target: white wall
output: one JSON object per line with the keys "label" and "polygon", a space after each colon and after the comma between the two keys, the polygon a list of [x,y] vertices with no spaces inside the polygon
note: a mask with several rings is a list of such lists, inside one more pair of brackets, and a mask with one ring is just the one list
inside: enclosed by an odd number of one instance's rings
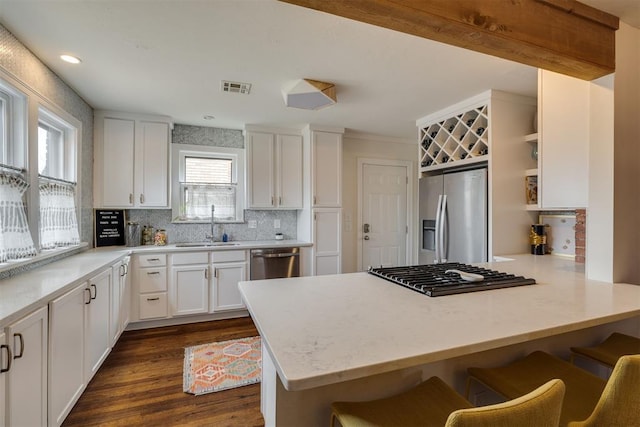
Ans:
{"label": "white wall", "polygon": [[[639,75],[640,69],[640,30],[620,21],[620,27],[616,34],[616,64],[614,98],[614,180],[613,235],[613,281],[640,284],[640,222],[638,221],[640,209],[640,83]],[[601,244],[600,242],[587,236],[587,246]]]}
{"label": "white wall", "polygon": [[[357,272],[357,225],[358,221],[357,178],[357,158],[364,158],[401,160],[414,162],[414,176],[410,177],[414,182],[413,206],[417,209],[417,163],[418,155],[417,136],[415,141],[402,141],[391,139],[385,140],[377,136],[350,136],[346,134],[343,139],[343,216],[342,273]],[[412,258],[415,262],[417,240],[414,239]],[[416,224],[410,224],[410,233],[416,234]]]}
{"label": "white wall", "polygon": [[613,281],[613,257],[614,167],[614,78],[613,74],[597,80],[590,84],[590,97],[589,126],[590,130],[589,147],[589,207],[587,211],[586,232],[586,274],[591,280]]}

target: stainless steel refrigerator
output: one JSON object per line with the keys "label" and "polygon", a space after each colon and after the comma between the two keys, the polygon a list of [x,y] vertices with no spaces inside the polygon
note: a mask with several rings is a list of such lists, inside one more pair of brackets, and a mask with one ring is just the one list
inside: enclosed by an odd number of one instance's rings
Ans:
{"label": "stainless steel refrigerator", "polygon": [[419,264],[450,262],[470,263],[487,261],[488,251],[487,228],[487,168],[454,172],[444,172],[438,175],[424,177],[419,180],[419,214],[422,230],[421,244],[419,252]]}

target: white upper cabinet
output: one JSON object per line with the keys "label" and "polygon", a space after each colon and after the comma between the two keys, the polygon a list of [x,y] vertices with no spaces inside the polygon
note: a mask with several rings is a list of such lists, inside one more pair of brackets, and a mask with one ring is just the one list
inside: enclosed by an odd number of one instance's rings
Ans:
{"label": "white upper cabinet", "polygon": [[303,151],[302,137],[298,135],[277,135],[276,148],[277,173],[276,177],[277,191],[278,198],[277,203],[280,208],[287,209],[298,209],[302,208],[303,185],[302,170],[302,159]]}
{"label": "white upper cabinet", "polygon": [[302,180],[302,137],[298,135],[280,134],[265,132],[250,131],[246,133],[248,191],[247,195],[249,208],[258,209],[302,209],[302,197],[303,193]]}
{"label": "white upper cabinet", "polygon": [[342,134],[338,133],[319,131],[314,131],[311,133],[312,161],[312,200],[311,202],[313,207],[341,207],[342,201]]}
{"label": "white upper cabinet", "polygon": [[155,117],[109,112],[95,112],[95,157],[94,202],[97,207],[130,208],[169,208],[169,146],[171,138],[171,120],[167,117]]}
{"label": "white upper cabinet", "polygon": [[588,183],[589,139],[590,135],[589,118],[590,89],[589,82],[544,70],[539,70],[538,79],[539,98],[538,125],[538,156],[539,160],[538,199],[539,207],[545,209],[556,209],[588,207]]}

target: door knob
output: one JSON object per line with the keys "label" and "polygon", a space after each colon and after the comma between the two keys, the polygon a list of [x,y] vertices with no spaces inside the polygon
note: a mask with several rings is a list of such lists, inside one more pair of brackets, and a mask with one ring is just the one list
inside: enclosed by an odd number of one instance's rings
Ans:
{"label": "door knob", "polygon": [[364,240],[370,240],[370,238],[367,234],[367,236],[364,236]]}

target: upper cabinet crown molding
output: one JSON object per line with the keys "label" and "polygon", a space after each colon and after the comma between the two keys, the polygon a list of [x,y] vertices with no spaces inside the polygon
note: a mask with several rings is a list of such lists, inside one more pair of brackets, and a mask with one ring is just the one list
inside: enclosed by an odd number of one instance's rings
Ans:
{"label": "upper cabinet crown molding", "polygon": [[617,17],[573,0],[523,0],[515,2],[476,0],[440,1],[352,0],[335,1],[313,0],[279,0],[286,2],[433,40],[587,80],[599,78],[615,71],[615,32],[618,28],[619,21]]}

